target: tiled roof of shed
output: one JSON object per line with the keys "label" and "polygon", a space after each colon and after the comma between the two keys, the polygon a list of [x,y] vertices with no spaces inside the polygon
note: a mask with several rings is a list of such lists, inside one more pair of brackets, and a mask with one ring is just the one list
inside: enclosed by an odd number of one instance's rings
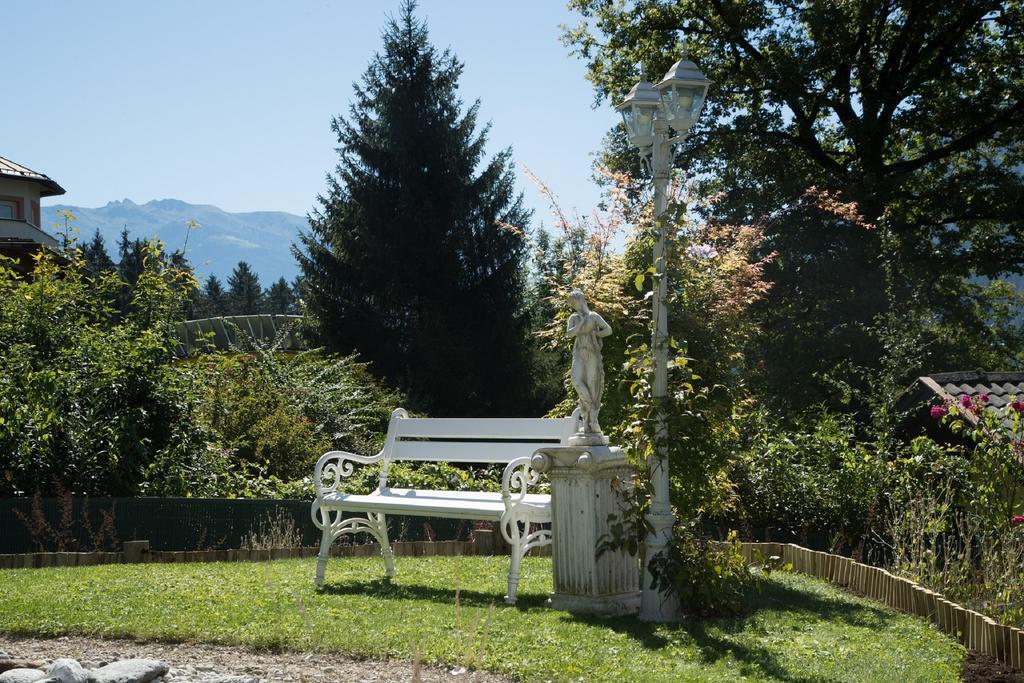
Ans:
{"label": "tiled roof of shed", "polygon": [[992,410],[1004,408],[1014,398],[1024,399],[1024,372],[998,372],[970,371],[962,372],[939,373],[918,377],[919,383],[929,389],[944,400],[960,401],[962,396],[976,397],[986,393],[989,399],[986,408]]}
{"label": "tiled roof of shed", "polygon": [[32,170],[8,159],[0,157],[0,176],[4,176],[9,177],[37,182],[43,186],[40,196],[52,196],[65,194],[65,190],[60,185],[44,174]]}

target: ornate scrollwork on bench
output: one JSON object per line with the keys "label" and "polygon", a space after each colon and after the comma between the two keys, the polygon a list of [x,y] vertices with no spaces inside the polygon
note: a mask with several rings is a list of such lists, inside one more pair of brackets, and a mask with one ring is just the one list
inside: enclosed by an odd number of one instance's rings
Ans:
{"label": "ornate scrollwork on bench", "polygon": [[500,523],[501,532],[506,541],[514,545],[519,545],[524,553],[532,548],[549,544],[551,539],[550,530],[546,528],[540,528],[531,532],[529,523],[531,506],[525,497],[532,492],[529,490],[540,482],[541,474],[546,464],[537,460],[538,456],[542,458],[547,458],[541,452],[533,456],[522,457],[509,462],[504,471],[502,481],[502,493],[506,508]]}
{"label": "ornate scrollwork on bench", "polygon": [[506,506],[515,505],[525,500],[525,496],[529,493],[529,487],[534,486],[539,483],[541,471],[535,468],[533,462],[533,456],[516,458],[509,462],[503,473],[502,482],[502,495]]}

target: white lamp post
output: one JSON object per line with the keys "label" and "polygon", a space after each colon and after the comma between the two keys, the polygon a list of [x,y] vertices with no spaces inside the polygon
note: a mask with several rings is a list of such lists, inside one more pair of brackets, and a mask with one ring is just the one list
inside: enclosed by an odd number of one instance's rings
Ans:
{"label": "white lamp post", "polygon": [[[667,283],[665,252],[667,228],[663,221],[673,157],[672,146],[683,141],[700,114],[710,82],[685,56],[674,64],[656,87],[642,78],[617,108],[622,114],[631,144],[639,148],[642,157],[649,163],[654,185],[654,218],[659,229],[653,255],[654,269],[652,352],[653,360],[652,400],[659,406],[655,429],[655,453],[648,461],[648,469],[653,488],[653,494],[647,517],[650,528],[646,541],[646,563],[663,551],[670,540],[675,517],[671,510],[667,446],[668,432],[663,406],[667,395],[668,334],[666,299]],[[640,620],[654,622],[672,621],[678,614],[678,604],[652,588],[652,577],[648,568],[644,566]]]}

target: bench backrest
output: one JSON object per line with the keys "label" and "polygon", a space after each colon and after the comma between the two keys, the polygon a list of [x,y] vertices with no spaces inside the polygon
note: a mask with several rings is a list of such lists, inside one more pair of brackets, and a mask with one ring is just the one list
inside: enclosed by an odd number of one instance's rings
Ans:
{"label": "bench backrest", "polygon": [[530,455],[540,448],[564,443],[576,432],[579,421],[578,409],[568,418],[405,418],[398,411],[392,416],[384,453],[385,462],[395,460],[440,461],[471,463],[507,463],[516,458]]}

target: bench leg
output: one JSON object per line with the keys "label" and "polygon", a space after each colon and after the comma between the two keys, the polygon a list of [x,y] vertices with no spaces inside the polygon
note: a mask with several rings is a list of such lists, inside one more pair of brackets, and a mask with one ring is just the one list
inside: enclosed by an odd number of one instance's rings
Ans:
{"label": "bench leg", "polygon": [[393,558],[393,552],[389,542],[386,517],[383,513],[376,513],[374,516],[379,535],[378,540],[381,546],[381,552],[384,560],[387,577],[394,577],[396,573]]}
{"label": "bench leg", "polygon": [[506,603],[511,605],[516,603],[516,592],[520,577],[521,562],[524,552],[523,548],[524,540],[520,530],[518,521],[513,520],[506,524],[507,539],[510,541],[510,569],[508,577],[508,591],[504,599]]}
{"label": "bench leg", "polygon": [[325,524],[323,529],[315,576],[315,585],[319,587],[323,585],[325,577],[325,572],[330,550],[333,540],[329,525]]}

